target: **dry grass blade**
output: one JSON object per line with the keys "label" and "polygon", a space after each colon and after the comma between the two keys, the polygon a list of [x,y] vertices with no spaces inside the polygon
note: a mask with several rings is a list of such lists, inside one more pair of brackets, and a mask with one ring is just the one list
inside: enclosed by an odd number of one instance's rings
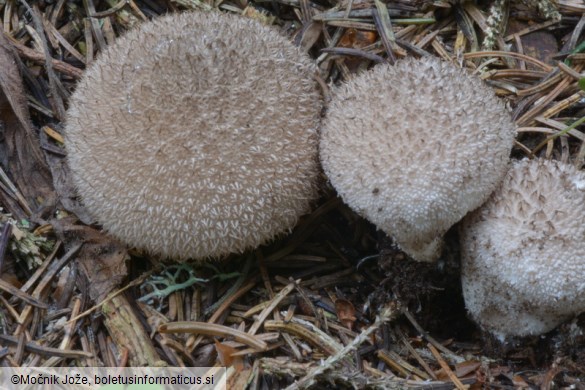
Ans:
{"label": "dry grass blade", "polygon": [[427,363],[420,355],[411,345],[406,338],[402,332],[397,327],[397,332],[402,341],[403,344],[409,352],[423,368],[431,379],[436,380],[438,379],[435,373],[429,366]]}
{"label": "dry grass blade", "polygon": [[519,53],[514,52],[494,51],[481,51],[483,52],[465,53],[463,58],[470,59],[486,57],[509,57],[523,60],[536,66],[546,72],[551,72],[554,68],[532,57]]}
{"label": "dry grass blade", "polygon": [[[521,125],[528,125],[532,123],[537,115],[546,110],[547,106],[556,98],[562,93],[566,90],[569,85],[575,81],[571,78],[565,78],[560,81],[553,90],[552,90],[532,108],[518,119],[517,123]],[[578,72],[582,71],[583,66],[580,64],[574,69]]]}
{"label": "dry grass blade", "polygon": [[571,107],[577,103],[585,97],[585,91],[580,91],[564,99],[559,101],[546,110],[542,113],[542,117],[546,119],[550,118],[559,113]]}
{"label": "dry grass blade", "polygon": [[37,35],[38,34],[45,59],[45,66],[49,77],[49,84],[54,100],[57,111],[56,114],[59,119],[64,120],[65,116],[65,105],[63,99],[63,93],[64,89],[56,75],[53,68],[53,64],[48,45],[41,14],[37,7],[31,8],[25,0],[19,0],[22,5],[26,8],[32,18]]}
{"label": "dry grass blade", "polygon": [[555,69],[552,73],[542,79],[542,82],[538,84],[528,88],[518,91],[517,96],[526,96],[546,91],[556,85],[562,78],[558,71]]}
{"label": "dry grass blade", "polygon": [[117,296],[123,293],[130,288],[142,284],[146,278],[148,278],[152,274],[152,270],[142,275],[138,278],[130,282],[122,288],[110,294],[102,301],[98,303],[89,309],[81,313],[69,320],[69,322],[78,320],[83,317],[87,316],[97,310]]}
{"label": "dry grass blade", "polygon": [[[53,348],[41,346],[34,342],[26,342],[24,345],[25,350],[37,354],[50,357],[57,356],[63,358],[90,358],[94,356],[92,354],[84,351],[69,350],[65,350],[57,348]],[[19,342],[17,337],[1,334],[0,335],[0,340],[8,344],[13,345],[17,345]]]}
{"label": "dry grass blade", "polygon": [[404,311],[403,313],[405,316],[423,337],[427,340],[434,346],[450,357],[455,361],[460,362],[464,360],[464,359],[456,355],[451,351],[438,342],[425,331],[418,323],[409,311]]}
{"label": "dry grass blade", "polygon": [[388,11],[387,6],[379,0],[374,0],[376,8],[376,12],[374,14],[374,20],[383,44],[386,50],[388,56],[392,63],[394,63],[396,59],[394,55],[394,51],[395,37],[392,28],[390,17]]}
{"label": "dry grass blade", "polygon": [[24,197],[21,193],[12,182],[8,176],[0,166],[0,183],[5,191],[15,199],[17,200],[19,204],[28,215],[32,215],[32,211],[28,203]]}
{"label": "dry grass blade", "polygon": [[[64,330],[64,335],[59,346],[59,350],[66,350],[69,346],[72,340],[72,339],[76,325],[75,321],[69,321],[69,323],[65,325]],[[73,318],[77,316],[80,310],[81,306],[81,300],[78,298],[73,300],[73,307],[71,313],[71,317]],[[45,362],[45,366],[50,367],[56,366],[60,361],[61,359],[57,357],[52,357]]]}
{"label": "dry grass blade", "polygon": [[468,387],[463,384],[457,377],[449,367],[448,365],[441,356],[438,350],[430,343],[427,346],[430,350],[433,355],[437,360],[441,367],[451,380],[458,390],[467,390]]}
{"label": "dry grass blade", "polygon": [[[212,305],[205,310],[205,314],[209,314],[215,312],[209,322],[216,322],[212,319],[219,315],[217,310],[222,307],[226,307],[225,302],[229,301],[233,302],[235,296],[240,296],[237,294],[242,294],[242,289],[240,288],[244,283],[247,277],[253,260],[253,256],[251,255],[247,257],[246,262],[237,280],[224,295],[220,298]],[[257,280],[254,278],[254,282]]]}
{"label": "dry grass blade", "polygon": [[[59,43],[74,57],[80,61],[81,63],[85,64],[85,57],[69,43],[53,25],[49,23],[45,23],[46,29],[48,29],[51,35],[56,38]],[[53,62],[49,60],[51,63]]]}
{"label": "dry grass blade", "polygon": [[339,349],[335,346],[329,340],[322,337],[323,335],[316,332],[313,332],[302,325],[295,323],[286,323],[282,321],[276,321],[270,320],[264,322],[264,328],[268,331],[277,331],[289,333],[302,339],[319,348],[330,355],[337,353]]}
{"label": "dry grass blade", "polygon": [[258,338],[244,332],[228,327],[222,325],[197,322],[172,322],[159,326],[158,331],[161,333],[184,333],[199,334],[213,336],[222,336],[228,338],[233,336],[235,340],[245,344],[257,350],[262,351],[267,349],[267,344]]}
{"label": "dry grass blade", "polygon": [[1,290],[13,296],[18,298],[27,303],[38,308],[43,309],[47,309],[48,305],[29,295],[23,292],[4,280],[0,279],[0,290]]}
{"label": "dry grass blade", "polygon": [[582,117],[561,131],[558,132],[553,135],[548,137],[535,147],[532,151],[533,154],[535,154],[543,147],[548,143],[559,137],[568,133],[572,130],[576,128],[578,126],[584,123],[585,123],[585,117]]}
{"label": "dry grass blade", "polygon": [[348,357],[350,353],[367,340],[373,332],[377,331],[382,324],[392,321],[399,313],[395,308],[387,307],[382,309],[380,314],[372,325],[363,331],[350,343],[325,360],[323,364],[313,369],[305,376],[287,388],[286,390],[301,389],[307,388],[314,384],[316,378],[328,370],[332,369],[335,364]]}
{"label": "dry grass blade", "polygon": [[90,16],[94,18],[104,18],[114,14],[121,10],[130,1],[126,0],[120,0],[119,2],[112,7],[110,9],[92,14]]}
{"label": "dry grass blade", "polygon": [[[96,39],[96,42],[99,50],[101,51],[105,49],[107,45],[105,38],[99,23],[98,19],[93,17],[89,17],[89,19],[93,35]],[[92,0],[83,0],[83,4],[86,11],[87,15],[93,15],[96,13],[95,6]]]}
{"label": "dry grass blade", "polygon": [[388,362],[394,366],[404,377],[409,377],[412,373],[422,380],[426,380],[430,379],[429,375],[410,364],[400,357],[396,352],[392,351],[387,351],[379,350],[378,354],[383,360]]}
{"label": "dry grass blade", "polygon": [[515,33],[504,37],[504,41],[510,41],[514,39],[516,37],[520,37],[542,29],[545,29],[549,27],[558,23],[558,21],[550,20],[544,22],[532,25],[529,26],[519,31],[515,32]]}
{"label": "dry grass blade", "polygon": [[401,363],[397,361],[397,355],[391,355],[388,351],[379,350],[376,355],[384,362],[389,365],[392,371],[397,372],[401,377],[406,378],[409,376],[409,372]]}
{"label": "dry grass blade", "polygon": [[557,65],[561,71],[565,72],[567,74],[577,80],[579,80],[585,77],[575,70],[562,62],[558,62]]}
{"label": "dry grass blade", "polygon": [[[61,73],[74,78],[77,79],[81,78],[83,71],[62,61],[52,58],[50,60],[52,65],[55,70]],[[13,41],[12,44],[15,47],[22,57],[34,61],[38,63],[45,63],[45,56],[41,53],[38,52],[23,45]]]}
{"label": "dry grass blade", "polygon": [[[210,318],[208,323],[212,323],[216,322],[219,318],[230,305],[254,287],[257,282],[255,278],[247,283],[235,293],[230,296],[221,304]],[[192,352],[201,341],[202,337],[191,336],[187,341],[186,345]]]}
{"label": "dry grass blade", "polygon": [[[266,308],[259,314],[250,328],[247,334],[254,335],[261,326],[264,321],[277,306],[290,292],[294,290],[296,284],[300,282],[299,280],[285,286],[268,304]],[[245,317],[249,316],[247,312],[243,315]]]}

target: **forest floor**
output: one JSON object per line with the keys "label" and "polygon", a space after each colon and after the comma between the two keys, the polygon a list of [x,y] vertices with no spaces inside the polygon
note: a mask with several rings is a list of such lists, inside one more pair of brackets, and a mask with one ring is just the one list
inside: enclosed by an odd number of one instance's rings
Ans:
{"label": "forest floor", "polygon": [[[331,88],[381,61],[391,61],[409,56],[433,55],[463,65],[483,79],[509,105],[519,130],[512,157],[547,157],[570,163],[582,169],[585,159],[585,125],[566,131],[567,126],[585,116],[585,93],[583,89],[585,5],[581,0],[537,1],[398,1],[356,0],[337,3],[324,0],[223,1],[191,0],[42,0],[33,2],[0,0],[3,34],[0,39],[0,233],[0,357],[4,366],[116,366],[228,366],[229,388],[271,389],[278,388],[447,388],[562,388],[585,389],[585,316],[578,317],[544,335],[500,342],[479,329],[467,316],[461,292],[457,229],[448,232],[445,253],[436,264],[415,263],[397,249],[392,240],[345,206],[323,177],[321,195],[312,213],[304,217],[292,233],[254,251],[209,264],[168,264],[117,243],[97,228],[79,222],[85,212],[68,181],[62,127],[68,97],[86,67],[115,37],[137,24],[161,14],[192,9],[213,9],[242,14],[274,25],[317,61],[323,85]],[[185,333],[173,332],[170,322],[189,321]],[[231,328],[248,333],[248,340],[231,339]],[[201,336],[212,322],[221,326],[214,336]]]}

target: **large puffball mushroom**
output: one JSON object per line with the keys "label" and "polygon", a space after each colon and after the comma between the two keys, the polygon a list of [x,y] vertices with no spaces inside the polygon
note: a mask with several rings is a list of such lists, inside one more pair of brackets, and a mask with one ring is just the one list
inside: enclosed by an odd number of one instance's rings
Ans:
{"label": "large puffball mushroom", "polygon": [[106,231],[128,244],[174,260],[216,257],[258,246],[280,233],[290,230],[301,215],[309,211],[311,201],[317,196],[318,160],[318,129],[322,107],[322,98],[314,77],[315,65],[279,32],[252,20],[233,15],[210,12],[167,15],[146,23],[120,37],[88,68],[71,98],[66,120],[66,142],[69,163],[78,192],[90,212]]}
{"label": "large puffball mushroom", "polygon": [[524,160],[514,163],[500,187],[483,206],[466,217],[460,226],[460,235],[462,255],[462,283],[465,302],[470,315],[483,328],[502,338],[513,335],[520,336],[543,334],[575,315],[585,311],[585,172],[577,170],[574,166],[554,161],[538,160]]}
{"label": "large puffball mushroom", "polygon": [[320,143],[321,162],[332,184],[347,204],[382,230],[394,237],[398,245],[411,257],[420,261],[433,261],[439,256],[444,233],[467,213],[483,203],[505,175],[515,134],[515,127],[504,105],[482,81],[450,63],[429,56],[418,60],[408,59],[400,61],[394,66],[379,65],[342,85],[335,92],[325,118]]}

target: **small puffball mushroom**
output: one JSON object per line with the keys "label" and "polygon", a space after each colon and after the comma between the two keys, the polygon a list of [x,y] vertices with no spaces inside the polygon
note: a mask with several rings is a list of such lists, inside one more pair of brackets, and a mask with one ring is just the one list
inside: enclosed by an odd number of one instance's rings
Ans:
{"label": "small puffball mushroom", "polygon": [[483,82],[452,64],[430,57],[418,60],[408,59],[397,62],[395,66],[379,65],[347,82],[335,91],[324,122],[320,144],[321,163],[332,184],[347,204],[382,230],[394,237],[400,248],[417,261],[434,261],[440,255],[443,234],[467,213],[480,206],[497,186],[505,174],[515,134],[515,126],[504,106]]}
{"label": "small puffball mushroom", "polygon": [[171,14],[145,23],[117,39],[88,68],[71,98],[66,120],[66,147],[75,185],[86,207],[105,230],[129,245],[175,260],[217,257],[255,247],[292,228],[317,195],[318,161],[318,129],[323,100],[314,77],[316,68],[309,58],[274,29],[240,16],[210,12]]}
{"label": "small puffball mushroom", "polygon": [[564,321],[585,310],[585,172],[577,170],[574,166],[554,161],[524,159],[514,164],[498,189],[482,207],[465,217],[460,227],[460,235],[462,254],[462,283],[465,302],[470,315],[483,328],[490,331],[502,339],[511,335],[521,336],[542,334],[552,329]]}

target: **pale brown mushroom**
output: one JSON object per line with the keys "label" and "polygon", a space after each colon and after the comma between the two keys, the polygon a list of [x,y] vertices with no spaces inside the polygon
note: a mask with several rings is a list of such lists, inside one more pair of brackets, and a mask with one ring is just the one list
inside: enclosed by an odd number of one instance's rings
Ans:
{"label": "pale brown mushroom", "polygon": [[512,335],[521,336],[542,334],[585,310],[585,172],[579,171],[572,165],[554,161],[524,159],[514,163],[500,187],[483,206],[465,218],[460,226],[460,235],[462,255],[462,285],[467,308],[471,316],[483,328],[503,338]]}
{"label": "pale brown mushroom", "polygon": [[346,203],[356,211],[394,238],[401,249],[418,261],[433,261],[439,256],[444,233],[467,213],[483,203],[505,175],[515,134],[515,126],[503,103],[497,99],[492,90],[476,77],[450,63],[431,57],[426,57],[419,60],[408,59],[397,62],[395,66],[379,65],[342,85],[336,90],[324,121],[320,145],[321,162],[331,182]]}
{"label": "pale brown mushroom", "polygon": [[310,60],[276,30],[244,17],[216,12],[194,12],[163,16],[130,31],[105,50],[87,70],[71,98],[66,120],[66,141],[68,159],[79,194],[90,212],[105,230],[128,244],[176,260],[216,257],[253,248],[292,228],[302,214],[306,213],[317,194],[318,158],[318,129],[323,101],[313,76],[316,68]]}

